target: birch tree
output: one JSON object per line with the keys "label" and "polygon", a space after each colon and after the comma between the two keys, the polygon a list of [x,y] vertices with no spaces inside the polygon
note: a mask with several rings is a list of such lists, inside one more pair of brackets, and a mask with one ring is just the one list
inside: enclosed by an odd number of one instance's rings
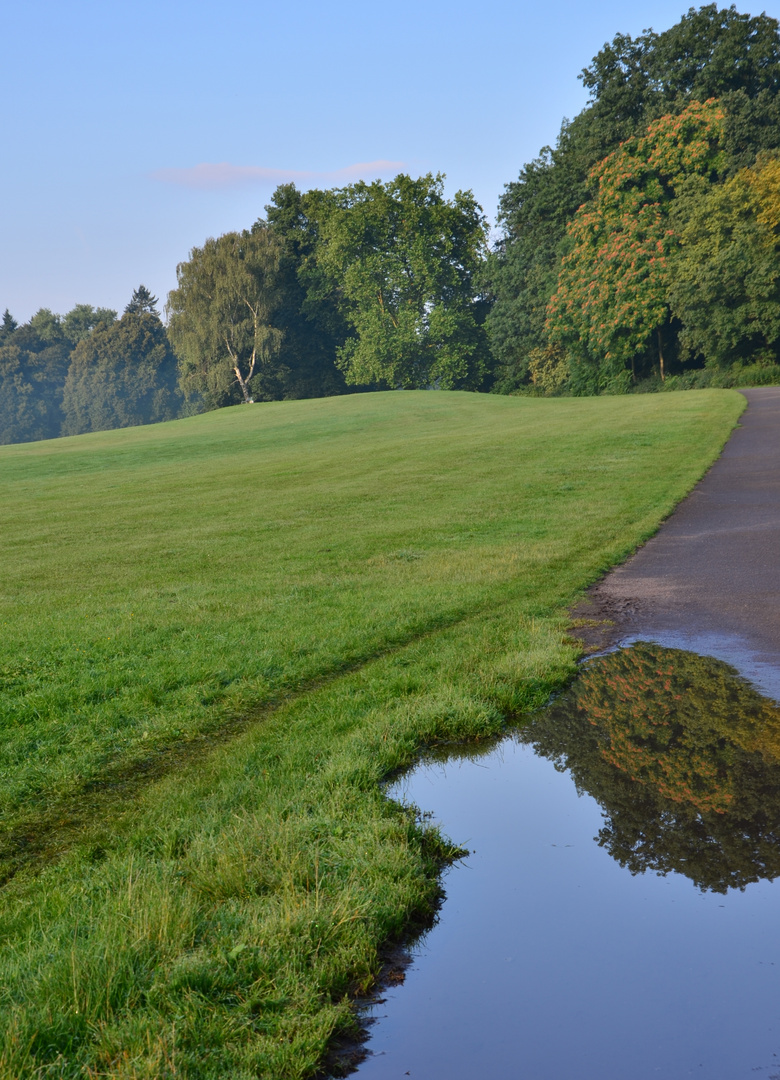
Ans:
{"label": "birch tree", "polygon": [[192,248],[189,259],[177,267],[178,287],[170,292],[166,306],[169,336],[179,359],[181,386],[188,397],[200,397],[207,407],[214,408],[238,402],[253,403],[253,383],[280,353],[283,334],[273,320],[281,302],[279,278],[281,243],[268,229],[260,227],[250,231],[228,233],[216,239],[209,238],[201,248]]}

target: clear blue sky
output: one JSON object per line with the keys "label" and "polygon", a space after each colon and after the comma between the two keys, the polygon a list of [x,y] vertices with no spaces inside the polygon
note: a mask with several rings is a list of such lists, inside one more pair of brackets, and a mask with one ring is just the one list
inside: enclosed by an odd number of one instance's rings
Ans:
{"label": "clear blue sky", "polygon": [[[300,186],[334,186],[355,178],[438,171],[447,173],[447,189],[472,188],[492,222],[502,188],[543,145],[555,141],[562,117],[576,115],[587,99],[576,75],[613,34],[670,27],[688,7],[684,0],[592,0],[482,0],[398,0],[391,5],[345,0],[310,2],[211,0],[31,0],[4,8],[0,86],[5,104],[0,231],[0,304],[22,322],[41,306],[64,312],[78,302],[122,309],[140,281],[163,299],[175,282],[175,265],[208,236],[252,225],[280,180],[293,177]],[[738,10],[780,16],[780,0],[772,0],[765,9],[738,3]]]}

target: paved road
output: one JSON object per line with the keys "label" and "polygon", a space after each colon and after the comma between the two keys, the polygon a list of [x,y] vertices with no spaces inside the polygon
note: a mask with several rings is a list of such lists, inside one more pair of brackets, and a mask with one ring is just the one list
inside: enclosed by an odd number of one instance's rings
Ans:
{"label": "paved road", "polygon": [[606,577],[591,593],[592,610],[615,620],[612,641],[653,640],[668,646],[686,648],[727,660],[780,701],[780,387],[743,390],[749,404],[720,458],[693,492],[637,554]]}

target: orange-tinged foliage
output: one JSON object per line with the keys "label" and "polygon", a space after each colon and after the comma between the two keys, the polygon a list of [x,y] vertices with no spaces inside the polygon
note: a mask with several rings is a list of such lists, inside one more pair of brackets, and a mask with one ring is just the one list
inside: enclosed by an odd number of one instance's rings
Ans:
{"label": "orange-tinged foliage", "polygon": [[680,242],[669,221],[669,204],[693,176],[708,179],[723,166],[719,147],[725,115],[717,101],[692,102],[681,114],[664,116],[650,125],[643,136],[629,139],[593,169],[590,180],[596,189],[593,199],[579,209],[567,232],[572,248],[562,261],[557,290],[548,305],[547,329],[553,341],[571,345],[581,343],[590,355],[607,360],[606,368],[614,375],[643,348],[651,334],[668,318],[667,296],[670,255]]}
{"label": "orange-tinged foliage", "polygon": [[723,892],[756,880],[780,877],[780,707],[760,695],[729,666],[715,659],[650,643],[638,643],[590,662],[570,693],[557,701],[527,727],[522,737],[561,768],[569,767],[579,791],[591,793],[606,814],[598,842],[632,872],[683,873],[701,887]]}
{"label": "orange-tinged foliage", "polygon": [[589,722],[607,736],[602,743],[603,758],[636,781],[654,787],[659,794],[674,801],[690,803],[700,811],[725,812],[735,799],[734,753],[737,748],[748,753],[759,753],[770,764],[780,764],[780,709],[767,701],[759,704],[751,694],[750,709],[740,709],[732,687],[710,678],[710,695],[702,702],[693,692],[692,660],[680,663],[680,655],[657,649],[621,650],[606,667],[587,668],[582,676],[578,707],[586,711]]}

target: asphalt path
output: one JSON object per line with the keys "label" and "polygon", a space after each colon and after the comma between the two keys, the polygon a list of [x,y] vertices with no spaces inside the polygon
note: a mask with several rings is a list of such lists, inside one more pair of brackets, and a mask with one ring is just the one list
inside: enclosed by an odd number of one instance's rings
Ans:
{"label": "asphalt path", "polygon": [[591,645],[626,644],[636,640],[651,640],[670,647],[684,648],[725,659],[766,692],[780,701],[780,386],[743,390],[749,404],[721,455],[688,498],[681,503],[656,534],[631,559],[604,577],[574,615],[603,622],[601,640],[591,635]]}

